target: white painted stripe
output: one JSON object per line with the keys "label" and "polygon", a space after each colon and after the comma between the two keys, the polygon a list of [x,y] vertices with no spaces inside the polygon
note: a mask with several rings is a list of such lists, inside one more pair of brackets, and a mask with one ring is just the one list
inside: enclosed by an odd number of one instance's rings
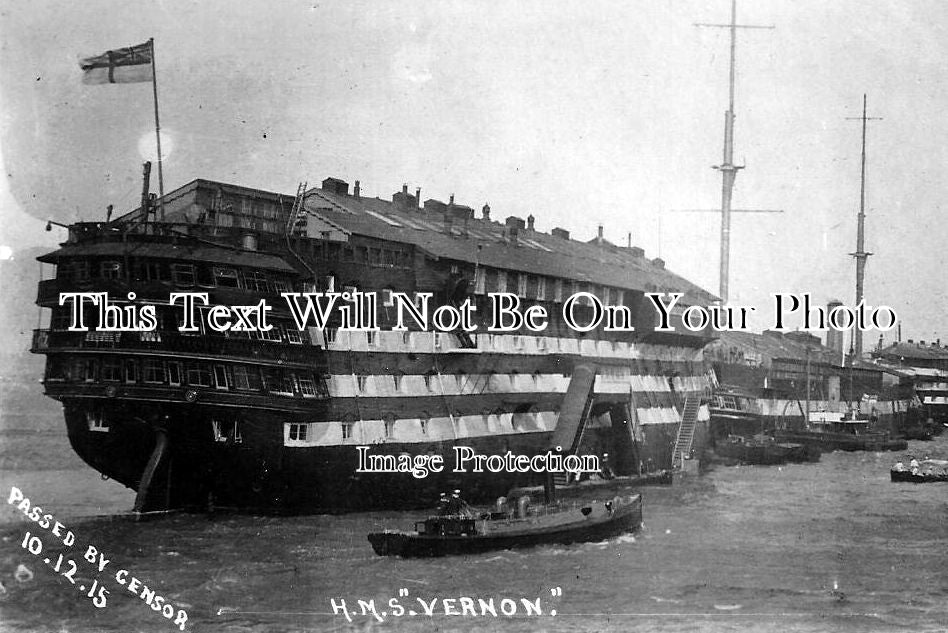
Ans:
{"label": "white painted stripe", "polygon": [[[463,440],[529,433],[552,432],[556,427],[559,413],[548,411],[516,413],[507,412],[498,414],[485,412],[481,415],[447,416],[431,417],[424,425],[424,432],[421,418],[394,419],[391,435],[386,437],[386,424],[384,420],[366,420],[347,422],[335,421],[306,423],[306,440],[290,440],[291,427],[300,425],[292,423],[284,423],[284,445],[288,447],[341,446],[372,445],[399,443],[425,443],[441,441]],[[646,417],[657,421],[651,423],[678,423],[677,414],[674,408],[641,408],[637,410],[641,420]],[[345,425],[349,428],[349,437],[343,438]]]}
{"label": "white painted stripe", "polygon": [[[338,398],[367,397],[465,396],[482,394],[549,393],[565,394],[572,377],[559,374],[547,374],[494,373],[486,374],[434,374],[426,375],[410,374],[397,377],[390,374],[357,375],[349,374],[335,374],[325,377],[329,396]],[[622,379],[597,375],[593,392],[597,394],[660,393],[671,393],[667,379],[659,376],[629,376]],[[676,378],[676,393],[701,392],[710,387],[704,375]]]}
{"label": "white painted stripe", "polygon": [[[703,351],[699,348],[610,341],[586,338],[582,339],[536,335],[476,333],[471,336],[476,340],[476,349],[465,348],[455,334],[428,331],[422,332],[396,332],[389,330],[381,330],[368,336],[366,332],[336,331],[334,340],[326,347],[332,351],[373,351],[393,353],[423,352],[440,353],[499,353],[515,355],[534,355],[569,354],[589,357],[629,360],[670,361],[703,363]],[[310,328],[312,344],[325,346],[325,335],[314,328]]]}

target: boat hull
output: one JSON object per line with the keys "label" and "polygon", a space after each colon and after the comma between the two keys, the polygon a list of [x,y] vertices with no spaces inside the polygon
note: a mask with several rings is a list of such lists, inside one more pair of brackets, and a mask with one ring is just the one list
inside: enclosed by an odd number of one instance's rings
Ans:
{"label": "boat hull", "polygon": [[637,529],[642,523],[642,497],[636,494],[629,502],[621,504],[612,514],[598,518],[590,518],[569,523],[495,534],[444,536],[413,534],[396,532],[369,533],[368,538],[376,554],[385,556],[418,557],[436,557],[452,555],[477,554],[492,551],[554,544],[565,545],[582,542],[600,541]]}
{"label": "boat hull", "polygon": [[938,475],[915,474],[910,471],[902,471],[890,470],[890,478],[892,482],[923,483],[929,483],[948,482],[948,474]]}

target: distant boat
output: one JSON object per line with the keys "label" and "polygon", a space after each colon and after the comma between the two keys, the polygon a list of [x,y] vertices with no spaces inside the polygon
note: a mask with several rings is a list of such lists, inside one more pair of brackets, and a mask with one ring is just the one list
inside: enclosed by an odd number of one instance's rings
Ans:
{"label": "distant boat", "polygon": [[919,468],[910,470],[893,468],[890,471],[890,478],[892,482],[928,483],[939,482],[948,482],[948,460],[940,460],[929,459],[919,462]]}
{"label": "distant boat", "polygon": [[787,429],[776,431],[775,436],[778,440],[818,446],[822,450],[864,451],[903,450],[907,448],[907,442],[902,439],[892,439],[889,433],[870,430],[870,420],[859,416],[854,409],[846,414],[826,411],[809,412],[807,428],[798,430]]}
{"label": "distant boat", "polygon": [[723,441],[716,441],[714,449],[715,455],[724,460],[729,460],[751,465],[778,465],[790,462],[818,462],[821,456],[821,450],[817,445],[778,441],[771,436],[763,435],[759,435],[752,437],[732,436]]}
{"label": "distant boat", "polygon": [[475,553],[548,544],[565,544],[603,540],[640,527],[642,520],[642,499],[640,493],[603,502],[594,502],[579,506],[541,506],[533,510],[526,501],[519,502],[513,512],[502,511],[485,513],[478,515],[449,515],[433,516],[416,523],[415,532],[388,531],[368,534],[368,538],[376,554],[407,557],[431,557]]}
{"label": "distant boat", "polygon": [[715,390],[709,407],[711,432],[715,455],[724,461],[755,465],[777,465],[789,462],[819,462],[821,452],[818,446],[775,440],[764,427],[763,420],[756,397],[752,394],[737,387],[723,385]]}

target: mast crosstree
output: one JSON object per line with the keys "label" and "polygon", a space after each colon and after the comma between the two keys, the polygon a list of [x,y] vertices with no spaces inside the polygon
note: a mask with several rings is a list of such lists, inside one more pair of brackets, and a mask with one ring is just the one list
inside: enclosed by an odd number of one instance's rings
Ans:
{"label": "mast crosstree", "polygon": [[[735,165],[733,160],[734,140],[733,136],[735,115],[734,110],[736,40],[737,29],[774,29],[774,25],[756,25],[738,24],[736,14],[736,0],[731,1],[731,20],[729,24],[695,23],[699,27],[728,28],[730,33],[729,96],[728,109],[725,113],[725,126],[723,160],[721,165],[714,166],[722,175],[721,232],[720,257],[720,287],[719,294],[722,304],[727,304],[729,289],[729,265],[731,213],[739,212],[768,213],[782,213],[782,210],[746,209],[731,209],[734,184],[738,170],[744,169],[744,165]],[[680,210],[685,212],[702,211],[706,210]]]}

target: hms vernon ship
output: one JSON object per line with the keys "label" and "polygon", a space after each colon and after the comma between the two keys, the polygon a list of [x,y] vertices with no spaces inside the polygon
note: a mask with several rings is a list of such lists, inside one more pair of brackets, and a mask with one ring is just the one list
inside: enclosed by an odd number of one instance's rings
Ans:
{"label": "hms vernon ship", "polygon": [[[711,336],[681,328],[681,308],[712,303],[716,297],[666,269],[662,259],[647,259],[640,247],[618,247],[599,236],[588,242],[575,241],[560,227],[547,234],[535,229],[533,217],[492,221],[488,204],[476,218],[472,207],[420,197],[405,186],[388,200],[361,196],[359,185],[328,177],[318,189],[300,186],[295,197],[198,179],[166,195],[160,202],[146,192],[139,208],[107,222],[79,222],[68,227],[68,242],[38,260],[54,266],[54,274],[39,283],[38,300],[49,326],[35,331],[32,351],[46,355],[45,392],[62,403],[71,446],[91,467],[137,491],[135,511],[215,507],[294,512],[417,506],[456,486],[475,501],[505,494],[512,486],[538,484],[540,473],[452,473],[452,446],[469,446],[480,454],[541,454],[562,443],[564,454],[607,454],[618,475],[682,467],[707,438],[709,375],[702,351]],[[300,332],[279,293],[334,290],[375,292],[379,298],[379,332],[340,332],[338,321]],[[171,292],[207,292],[210,305],[250,305],[266,300],[272,331],[255,333],[179,332],[181,307],[168,305]],[[105,292],[114,306],[155,304],[158,327],[152,332],[69,331],[70,309],[59,305],[60,292]],[[434,293],[432,305],[458,305],[469,297],[476,306],[476,332],[393,331],[392,291]],[[562,302],[575,291],[590,291],[606,304],[629,307],[635,332],[576,331],[562,322]],[[526,305],[545,305],[551,320],[545,332],[486,333],[487,292],[515,292]],[[373,455],[444,455],[445,471],[418,478],[409,473],[357,473],[357,446],[370,446]],[[654,332],[657,314],[646,292],[681,292],[675,332]],[[577,308],[577,320],[588,319],[592,306]]]}

